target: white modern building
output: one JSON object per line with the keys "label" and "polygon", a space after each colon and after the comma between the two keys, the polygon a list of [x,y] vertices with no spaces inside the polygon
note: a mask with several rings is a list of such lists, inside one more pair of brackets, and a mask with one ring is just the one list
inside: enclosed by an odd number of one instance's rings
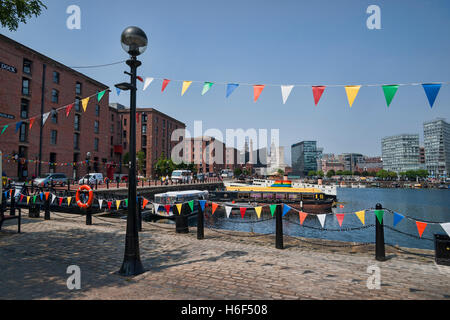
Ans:
{"label": "white modern building", "polygon": [[400,135],[388,137],[382,139],[382,151],[383,169],[388,171],[397,172],[395,173],[405,172],[409,170],[418,170],[421,168],[419,159],[420,155],[419,134],[402,134]]}
{"label": "white modern building", "polygon": [[438,178],[447,178],[450,168],[450,124],[445,121],[445,119],[440,118],[424,123],[424,136],[425,158],[425,166],[431,176]]}

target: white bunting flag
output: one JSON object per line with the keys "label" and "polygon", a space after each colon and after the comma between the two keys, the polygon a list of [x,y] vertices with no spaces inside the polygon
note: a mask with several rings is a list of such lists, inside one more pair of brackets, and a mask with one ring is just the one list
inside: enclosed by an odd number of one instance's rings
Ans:
{"label": "white bunting flag", "polygon": [[50,112],[46,113],[45,113],[42,118],[42,125],[44,125],[48,118],[50,114]]}
{"label": "white bunting flag", "polygon": [[153,204],[154,206],[154,213],[157,214],[158,212],[159,207],[160,205],[155,203]]}
{"label": "white bunting flag", "polygon": [[152,82],[153,82],[154,78],[149,78],[148,76],[145,80],[143,90],[145,91]]}
{"label": "white bunting flag", "polygon": [[281,86],[281,88],[283,101],[283,105],[284,103],[285,105],[289,97],[294,86],[292,85],[285,85]]}
{"label": "white bunting flag", "polygon": [[326,216],[326,214],[320,214],[322,215],[317,215],[318,218],[322,227],[323,228],[324,228]]}
{"label": "white bunting flag", "polygon": [[51,203],[52,204],[56,198],[56,195],[52,194],[52,198]]}
{"label": "white bunting flag", "polygon": [[99,209],[102,209],[102,204],[104,200],[99,200],[101,199],[98,200],[99,204]]}
{"label": "white bunting flag", "polygon": [[232,210],[232,207],[225,206],[227,207],[225,207],[227,218],[229,218]]}
{"label": "white bunting flag", "polygon": [[450,236],[450,223],[442,223],[441,226],[448,235]]}

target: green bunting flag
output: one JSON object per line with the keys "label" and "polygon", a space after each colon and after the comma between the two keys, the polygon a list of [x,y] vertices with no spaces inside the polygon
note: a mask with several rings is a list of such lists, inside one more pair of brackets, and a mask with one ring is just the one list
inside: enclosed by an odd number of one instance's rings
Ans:
{"label": "green bunting flag", "polygon": [[270,205],[270,209],[272,216],[273,217],[277,208],[277,205]]}
{"label": "green bunting flag", "polygon": [[1,136],[3,134],[8,127],[8,125],[5,125],[2,130],[0,134]]}
{"label": "green bunting flag", "polygon": [[99,103],[100,101],[106,92],[106,90],[105,90],[101,92],[100,91],[97,95],[97,99]]}
{"label": "green bunting flag", "polygon": [[211,88],[213,85],[213,83],[211,82],[205,82],[204,85],[202,93],[202,96],[206,94]]}
{"label": "green bunting flag", "polygon": [[386,100],[388,108],[389,107],[399,87],[399,85],[384,85],[383,88],[384,93]]}
{"label": "green bunting flag", "polygon": [[192,213],[194,210],[194,201],[192,200],[188,202],[189,207],[190,207]]}
{"label": "green bunting flag", "polygon": [[384,210],[375,210],[375,214],[380,224],[382,224],[384,214]]}

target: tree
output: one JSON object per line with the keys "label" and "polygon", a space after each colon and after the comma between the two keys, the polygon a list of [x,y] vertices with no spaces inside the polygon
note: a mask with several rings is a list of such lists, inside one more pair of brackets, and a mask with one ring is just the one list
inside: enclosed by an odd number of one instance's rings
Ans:
{"label": "tree", "polygon": [[27,19],[31,18],[33,15],[37,17],[42,13],[42,9],[48,9],[41,0],[0,0],[0,22],[3,27],[7,27],[11,31],[16,31],[18,27],[20,22],[25,23],[27,22]]}
{"label": "tree", "polygon": [[317,172],[312,170],[308,172],[308,177],[313,177],[317,175]]}
{"label": "tree", "polygon": [[237,168],[235,168],[234,173],[234,175],[235,177],[239,177],[242,173],[242,169],[239,167]]}
{"label": "tree", "polygon": [[317,174],[320,178],[323,178],[324,176],[324,172],[322,171],[318,171]]}
{"label": "tree", "polygon": [[281,169],[279,169],[278,168],[277,173],[279,176],[284,176],[285,172]]}
{"label": "tree", "polygon": [[142,172],[145,166],[145,159],[146,155],[145,154],[142,150],[138,152],[136,156],[137,158],[137,165],[138,173],[142,174]]}
{"label": "tree", "polygon": [[330,178],[336,175],[336,172],[333,170],[329,170],[326,175],[329,179]]}
{"label": "tree", "polygon": [[130,157],[128,152],[124,155],[123,160],[123,164],[127,166],[129,165]]}

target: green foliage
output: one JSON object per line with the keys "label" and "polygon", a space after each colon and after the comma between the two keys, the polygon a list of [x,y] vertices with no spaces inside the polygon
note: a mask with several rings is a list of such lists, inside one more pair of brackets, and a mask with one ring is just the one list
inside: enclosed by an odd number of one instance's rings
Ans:
{"label": "green foliage", "polygon": [[318,177],[323,178],[325,176],[323,171],[317,171],[316,174],[317,172],[317,176],[320,176]]}
{"label": "green foliage", "polygon": [[136,156],[137,158],[137,166],[138,172],[142,173],[143,169],[145,166],[145,154],[142,150],[138,152]]}
{"label": "green foliage", "polygon": [[239,167],[234,170],[234,175],[235,177],[239,177],[242,173],[242,169]]}
{"label": "green foliage", "polygon": [[308,172],[308,177],[313,177],[317,175],[317,172],[312,170]]}
{"label": "green foliage", "polygon": [[390,180],[397,179],[398,176],[397,173],[389,171],[384,170],[381,170],[377,173],[376,177],[377,177],[384,180]]}
{"label": "green foliage", "polygon": [[410,180],[417,180],[415,179],[420,178],[424,179],[428,177],[429,175],[429,174],[427,170],[422,170],[409,170],[405,172],[401,172],[400,175],[402,179],[408,178],[406,179]]}
{"label": "green foliage", "polygon": [[7,27],[11,31],[16,31],[18,27],[20,22],[24,23],[28,22],[26,21],[33,16],[39,16],[44,8],[47,9],[41,0],[0,0],[0,22],[2,27]]}
{"label": "green foliage", "polygon": [[334,170],[330,170],[328,171],[326,176],[329,178],[330,178],[336,175],[336,172]]}
{"label": "green foliage", "polygon": [[123,163],[124,165],[128,165],[130,160],[130,157],[128,152],[124,155],[123,159]]}
{"label": "green foliage", "polygon": [[278,175],[283,176],[284,176],[285,172],[281,169],[278,169],[277,171]]}

